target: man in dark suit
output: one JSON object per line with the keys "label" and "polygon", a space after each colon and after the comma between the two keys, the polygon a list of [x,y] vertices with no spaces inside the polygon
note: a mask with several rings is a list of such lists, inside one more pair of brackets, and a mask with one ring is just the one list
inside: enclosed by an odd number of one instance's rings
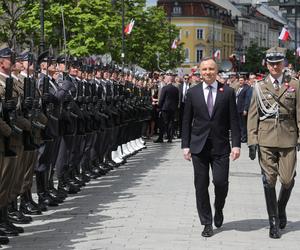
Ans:
{"label": "man in dark suit", "polygon": [[158,107],[161,114],[161,119],[160,130],[158,139],[154,142],[158,143],[163,142],[163,136],[166,131],[167,133],[168,143],[172,143],[173,131],[173,126],[175,115],[175,113],[178,107],[179,97],[179,93],[178,88],[172,85],[172,76],[170,75],[166,75],[165,78],[166,86],[162,87],[161,94],[159,98]]}
{"label": "man in dark suit", "polygon": [[237,88],[236,93],[236,98],[237,108],[239,116],[239,122],[241,134],[241,142],[246,143],[247,141],[247,113],[249,105],[249,103],[247,101],[247,93],[249,89],[249,85],[246,83],[246,79],[245,76],[240,75],[238,81],[239,79],[239,88]]}
{"label": "man in dark suit", "polygon": [[[196,191],[196,196],[197,208],[201,223],[204,227],[202,234],[203,237],[209,237],[213,235],[212,222],[212,214],[208,190],[209,182],[209,166],[211,166],[214,186],[215,188],[215,200],[214,204],[215,208],[214,223],[216,227],[221,227],[223,222],[223,209],[228,191],[229,159],[230,154],[232,160],[236,160],[240,154],[240,132],[236,105],[235,94],[233,89],[216,81],[218,70],[217,65],[213,59],[209,58],[204,58],[200,65],[200,72],[203,78],[203,82],[192,88],[188,91],[185,106],[183,121],[182,146],[185,159],[193,162],[194,170],[194,183]],[[229,130],[231,130],[232,144],[232,150],[229,141]]]}
{"label": "man in dark suit", "polygon": [[178,86],[179,92],[179,133],[178,138],[181,138],[182,132],[182,122],[184,111],[185,102],[186,98],[186,94],[189,88],[190,88],[189,77],[190,76],[186,75],[185,74],[183,83],[182,83]]}

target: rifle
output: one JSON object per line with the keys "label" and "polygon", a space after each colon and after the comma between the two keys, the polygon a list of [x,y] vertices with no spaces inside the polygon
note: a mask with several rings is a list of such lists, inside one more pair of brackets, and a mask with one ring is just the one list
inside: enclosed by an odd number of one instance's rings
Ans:
{"label": "rifle", "polygon": [[[23,130],[16,125],[15,123],[17,115],[16,114],[16,103],[13,97],[13,85],[14,85],[12,76],[11,75],[11,68],[10,71],[9,77],[6,78],[5,85],[5,92],[3,110],[3,119],[11,126],[13,133],[18,134],[22,134]],[[4,145],[5,147],[4,152],[6,157],[15,157],[17,153],[10,149],[10,138],[5,136],[4,141]],[[11,56],[11,65],[14,65],[15,59],[15,55],[12,51]]]}

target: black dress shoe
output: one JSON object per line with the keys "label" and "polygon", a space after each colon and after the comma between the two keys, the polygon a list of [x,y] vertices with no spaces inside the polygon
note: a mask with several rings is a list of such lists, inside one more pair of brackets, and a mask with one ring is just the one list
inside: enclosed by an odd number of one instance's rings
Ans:
{"label": "black dress shoe", "polygon": [[212,225],[205,225],[201,235],[204,237],[209,237],[213,236],[213,230]]}
{"label": "black dress shoe", "polygon": [[163,143],[163,139],[157,138],[159,139],[152,141],[155,143]]}
{"label": "black dress shoe", "polygon": [[172,140],[168,140],[167,143],[172,143]]}
{"label": "black dress shoe", "polygon": [[222,210],[216,210],[215,213],[214,219],[214,223],[217,228],[220,228],[222,226],[224,217],[223,214]]}
{"label": "black dress shoe", "polygon": [[4,236],[17,236],[19,235],[18,231],[10,227],[11,226],[7,223],[4,222],[0,223],[0,230],[3,234],[4,232]]}
{"label": "black dress shoe", "polygon": [[9,242],[9,238],[5,236],[0,236],[0,244],[5,245],[7,245]]}
{"label": "black dress shoe", "polygon": [[18,224],[29,224],[32,220],[32,218],[28,216],[25,216],[21,211],[17,210],[16,211],[8,212],[8,218],[10,222]]}

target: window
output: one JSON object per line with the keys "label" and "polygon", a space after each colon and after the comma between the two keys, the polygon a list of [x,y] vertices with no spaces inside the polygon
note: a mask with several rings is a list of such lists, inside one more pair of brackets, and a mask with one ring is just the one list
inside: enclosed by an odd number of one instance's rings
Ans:
{"label": "window", "polygon": [[185,31],[185,37],[188,38],[189,36],[189,31]]}
{"label": "window", "polygon": [[182,10],[181,7],[177,6],[174,6],[173,9],[173,15],[181,15],[182,14]]}
{"label": "window", "polygon": [[196,35],[198,40],[204,39],[204,30],[202,29],[197,29]]}
{"label": "window", "polygon": [[196,62],[199,63],[203,57],[203,49],[201,48],[197,48],[196,53]]}
{"label": "window", "polygon": [[190,62],[189,53],[189,48],[185,48],[185,62],[188,63]]}

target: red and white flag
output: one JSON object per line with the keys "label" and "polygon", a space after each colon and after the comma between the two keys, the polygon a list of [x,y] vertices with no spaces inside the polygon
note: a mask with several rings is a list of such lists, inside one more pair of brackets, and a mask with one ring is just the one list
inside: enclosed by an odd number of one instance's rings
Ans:
{"label": "red and white flag", "polygon": [[287,28],[283,27],[279,37],[278,39],[284,41],[286,41],[290,38],[290,34]]}
{"label": "red and white flag", "polygon": [[218,49],[214,52],[213,57],[215,59],[220,60],[221,58],[221,51]]}
{"label": "red and white flag", "polygon": [[300,57],[300,47],[298,47],[296,51],[297,56]]}
{"label": "red and white flag", "polygon": [[130,23],[126,25],[126,27],[124,28],[124,32],[127,36],[128,35],[131,33],[134,26],[135,20],[133,19],[131,19]]}
{"label": "red and white flag", "polygon": [[177,49],[178,41],[177,37],[176,40],[175,38],[171,46],[172,49]]}

